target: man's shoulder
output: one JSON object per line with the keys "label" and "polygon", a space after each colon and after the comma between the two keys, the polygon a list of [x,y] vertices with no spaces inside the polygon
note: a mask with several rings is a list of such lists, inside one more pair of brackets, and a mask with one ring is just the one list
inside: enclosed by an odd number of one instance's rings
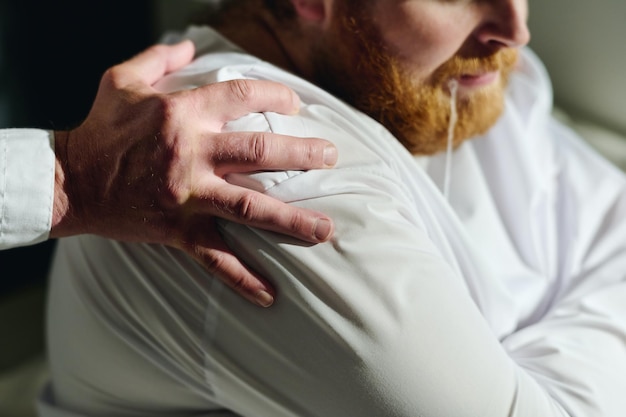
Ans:
{"label": "man's shoulder", "polygon": [[[156,86],[162,91],[174,91],[199,87],[206,84],[239,79],[268,80],[281,83],[293,89],[301,98],[301,107],[298,114],[286,115],[269,112],[249,114],[226,125],[223,130],[232,132],[243,131],[267,132],[305,138],[310,137],[323,138],[334,143],[338,149],[340,157],[335,170],[345,168],[355,171],[359,170],[396,179],[399,172],[416,169],[417,165],[408,152],[383,125],[314,84],[294,74],[251,55],[231,44],[218,33],[207,27],[188,30],[185,36],[193,39],[199,55],[190,65],[169,75]],[[270,183],[275,185],[300,173],[296,172],[277,172],[263,175],[271,177]]]}

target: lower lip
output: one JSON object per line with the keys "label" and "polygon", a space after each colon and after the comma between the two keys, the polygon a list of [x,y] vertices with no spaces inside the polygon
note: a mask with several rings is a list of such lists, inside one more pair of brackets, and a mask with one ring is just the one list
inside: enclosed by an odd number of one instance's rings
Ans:
{"label": "lower lip", "polygon": [[481,87],[489,85],[493,83],[498,79],[499,75],[499,71],[495,71],[477,75],[463,75],[456,79],[458,80],[459,86],[466,87]]}

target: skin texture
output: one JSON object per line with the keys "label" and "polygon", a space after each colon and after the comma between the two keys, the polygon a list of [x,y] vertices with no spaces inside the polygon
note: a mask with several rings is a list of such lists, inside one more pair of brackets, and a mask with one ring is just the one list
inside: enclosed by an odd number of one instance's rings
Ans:
{"label": "skin texture", "polygon": [[[284,10],[291,7],[292,13],[275,14],[270,10],[260,11],[263,1],[251,0],[249,9],[238,13],[257,14],[248,24],[229,27],[227,18],[220,30],[252,53],[305,77],[352,104],[383,124],[414,154],[434,154],[446,148],[449,113],[449,81],[458,80],[458,107],[459,119],[455,131],[455,144],[484,132],[495,123],[502,110],[504,89],[508,75],[515,65],[517,49],[530,41],[526,21],[528,12],[526,0],[444,0],[273,0]],[[478,83],[485,74],[493,76],[492,83]],[[241,28],[251,28],[247,35]]]}
{"label": "skin texture", "polygon": [[[313,49],[313,60],[315,64],[312,76],[314,80],[385,125],[408,150],[415,154],[433,154],[445,150],[447,143],[450,112],[449,84],[453,79],[463,88],[458,97],[457,110],[461,117],[455,125],[454,134],[456,146],[468,138],[484,132],[495,123],[502,111],[504,89],[510,73],[517,61],[517,51],[512,48],[502,48],[482,57],[463,57],[456,54],[430,72],[424,71],[421,66],[408,63],[392,44],[385,39],[385,34],[367,9],[353,9],[342,4],[336,14],[340,16],[333,28]],[[335,54],[337,39],[341,39],[342,54]],[[429,48],[430,34],[426,34],[425,49]],[[358,76],[353,76],[352,68],[358,68]]]}
{"label": "skin texture", "polygon": [[[516,64],[517,48],[528,43],[529,35],[526,25],[527,6],[524,0],[487,1],[379,0],[360,5],[350,1],[329,2],[315,1],[293,3],[302,18],[312,15],[311,9],[317,10],[318,41],[311,41],[312,53],[309,59],[314,65],[309,71],[313,80],[333,91],[382,123],[414,154],[433,154],[445,150],[449,116],[449,82],[454,79],[458,84],[459,118],[455,131],[455,144],[484,132],[495,123],[502,111],[504,88],[509,74]],[[485,82],[485,75],[492,75],[490,82]],[[337,53],[338,44],[342,51]]]}
{"label": "skin texture", "polygon": [[397,54],[400,58],[419,80],[425,80],[438,68],[455,55],[467,58],[483,58],[505,48],[516,48],[527,44],[530,36],[526,24],[528,12],[526,0],[468,1],[392,0],[392,1],[375,1],[373,14],[377,26],[391,52]]}
{"label": "skin texture", "polygon": [[276,83],[239,80],[166,95],[158,93],[151,86],[163,76],[189,63],[194,55],[193,43],[187,41],[174,46],[154,46],[125,62],[109,69],[103,76],[92,109],[84,122],[72,131],[55,131],[56,176],[51,238],[81,234],[94,234],[123,241],[157,243],[183,250],[251,302],[266,307],[273,303],[274,291],[268,282],[241,263],[224,243],[215,227],[216,217],[287,234],[311,243],[326,242],[332,235],[334,227],[331,220],[323,214],[293,207],[258,193],[228,184],[223,178],[229,173],[269,169],[307,169],[332,167],[337,159],[336,149],[329,142],[315,138],[293,138],[264,133],[219,133],[225,123],[251,112],[270,111],[291,114],[298,112],[299,98],[289,89]]}

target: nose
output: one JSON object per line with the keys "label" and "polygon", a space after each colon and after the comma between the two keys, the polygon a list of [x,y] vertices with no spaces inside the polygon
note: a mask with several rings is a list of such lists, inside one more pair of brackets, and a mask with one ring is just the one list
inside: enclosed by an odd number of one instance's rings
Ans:
{"label": "nose", "polygon": [[520,47],[526,45],[530,40],[530,33],[527,25],[528,11],[527,0],[493,0],[495,1],[482,2],[484,20],[475,34],[480,42],[491,47],[499,48],[508,47]]}

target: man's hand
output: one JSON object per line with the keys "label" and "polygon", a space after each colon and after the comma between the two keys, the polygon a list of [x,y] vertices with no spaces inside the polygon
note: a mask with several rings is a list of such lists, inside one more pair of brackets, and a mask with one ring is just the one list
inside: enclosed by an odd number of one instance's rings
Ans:
{"label": "man's hand", "polygon": [[297,112],[300,100],[288,87],[264,81],[237,80],[170,94],[158,93],[152,86],[165,75],[189,63],[194,55],[193,43],[187,41],[174,46],[154,46],[131,59],[108,70],[102,78],[94,104],[86,120],[75,130],[56,132],[57,166],[52,238],[87,233],[119,240],[165,244],[185,251],[249,300],[263,306],[273,303],[273,289],[264,279],[245,267],[227,247],[216,230],[215,218],[219,217],[249,225],[287,234],[312,243],[327,241],[333,233],[333,222],[323,214],[293,207],[259,193],[229,184],[223,178],[228,173],[275,169],[307,169],[332,167],[337,159],[336,150],[330,143],[320,139],[291,138],[267,133],[219,133],[225,123],[251,112],[271,111],[289,114]]}

